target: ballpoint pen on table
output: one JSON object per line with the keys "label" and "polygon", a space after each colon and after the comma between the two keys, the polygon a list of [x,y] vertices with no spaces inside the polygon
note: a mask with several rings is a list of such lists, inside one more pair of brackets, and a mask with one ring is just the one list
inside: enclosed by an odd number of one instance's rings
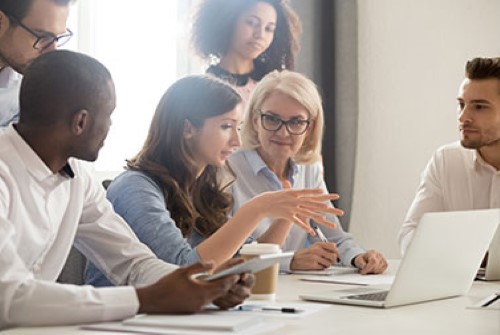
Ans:
{"label": "ballpoint pen on table", "polygon": [[237,310],[242,311],[274,311],[284,313],[300,313],[302,310],[292,307],[269,306],[250,305],[241,305],[237,307]]}
{"label": "ballpoint pen on table", "polygon": [[495,293],[494,297],[493,297],[489,300],[484,303],[484,304],[480,306],[483,307],[487,307],[495,302],[495,301],[500,300],[500,292],[496,293]]}

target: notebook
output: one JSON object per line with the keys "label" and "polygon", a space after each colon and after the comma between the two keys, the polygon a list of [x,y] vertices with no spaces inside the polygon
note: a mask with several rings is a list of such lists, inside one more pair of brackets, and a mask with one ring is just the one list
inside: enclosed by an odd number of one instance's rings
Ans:
{"label": "notebook", "polygon": [[500,280],[500,228],[498,228],[494,237],[489,247],[488,252],[488,261],[486,267],[479,270],[477,277],[477,279],[489,281],[496,281]]}
{"label": "notebook", "polygon": [[236,315],[225,313],[221,313],[217,311],[205,311],[196,314],[184,315],[139,315],[123,321],[123,325],[128,326],[148,326],[157,328],[161,327],[172,330],[206,330],[224,332],[235,332],[243,330],[252,326],[260,322],[260,318],[258,316],[243,314]]}
{"label": "notebook", "polygon": [[500,209],[427,213],[422,217],[394,279],[392,286],[373,286],[344,290],[332,290],[300,295],[301,299],[308,300],[385,308],[453,297],[465,294],[469,290],[484,255],[492,240],[500,220]]}

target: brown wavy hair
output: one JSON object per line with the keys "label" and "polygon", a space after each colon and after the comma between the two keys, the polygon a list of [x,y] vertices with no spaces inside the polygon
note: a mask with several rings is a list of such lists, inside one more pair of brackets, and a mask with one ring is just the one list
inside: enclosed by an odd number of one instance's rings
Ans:
{"label": "brown wavy hair", "polygon": [[286,1],[280,0],[201,0],[194,8],[192,16],[191,37],[191,45],[197,55],[203,59],[208,60],[215,58],[221,58],[229,49],[238,17],[247,9],[259,2],[269,3],[277,11],[277,19],[275,32],[273,40],[268,49],[254,61],[255,71],[264,75],[274,70],[295,69],[295,57],[299,50],[299,42],[302,29],[300,19],[294,10]]}
{"label": "brown wavy hair", "polygon": [[144,172],[153,178],[163,191],[167,207],[184,237],[189,236],[194,230],[207,237],[214,233],[219,227],[227,221],[227,216],[233,205],[233,199],[225,190],[231,183],[223,184],[219,177],[219,168],[208,165],[197,179],[196,176],[195,161],[186,144],[183,135],[185,120],[189,121],[195,128],[201,128],[207,118],[223,114],[232,110],[241,102],[241,98],[235,90],[220,80],[206,75],[197,75],[184,77],[176,82],[165,92],[158,105],[150,127],[148,135],[142,149],[134,158],[127,161],[127,169]]}

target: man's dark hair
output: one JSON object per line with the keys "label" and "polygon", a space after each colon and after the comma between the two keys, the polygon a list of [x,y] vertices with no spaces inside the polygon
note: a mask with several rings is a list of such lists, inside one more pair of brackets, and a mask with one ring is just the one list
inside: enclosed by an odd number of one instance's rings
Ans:
{"label": "man's dark hair", "polygon": [[466,77],[472,80],[475,79],[487,79],[494,78],[500,80],[500,57],[496,57],[494,58],[475,58],[467,62],[465,72]]}
{"label": "man's dark hair", "polygon": [[[28,13],[31,7],[34,0],[0,0],[0,10],[5,13],[18,19],[18,20],[22,20]],[[50,0],[55,3],[62,6],[68,6],[72,2],[77,0]]]}
{"label": "man's dark hair", "polygon": [[66,50],[58,50],[43,54],[35,59],[28,68],[23,78],[20,93],[20,123],[42,125],[47,126],[68,118],[83,109],[87,110],[91,113],[95,110],[105,101],[110,98],[110,89],[111,75],[105,66],[92,57],[79,53]]}

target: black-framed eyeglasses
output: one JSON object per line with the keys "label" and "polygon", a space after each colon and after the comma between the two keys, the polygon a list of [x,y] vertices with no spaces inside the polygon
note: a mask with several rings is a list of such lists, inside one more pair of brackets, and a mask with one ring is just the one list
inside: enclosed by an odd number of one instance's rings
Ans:
{"label": "black-framed eyeglasses", "polygon": [[263,128],[268,131],[279,131],[284,124],[288,132],[293,135],[300,135],[304,134],[310,125],[311,120],[306,120],[297,118],[293,118],[289,120],[285,121],[278,117],[274,115],[260,112],[261,122]]}
{"label": "black-framed eyeglasses", "polygon": [[17,18],[11,15],[7,15],[8,18],[35,37],[37,38],[32,47],[37,50],[42,50],[46,49],[55,42],[57,47],[61,47],[69,41],[73,35],[73,32],[68,28],[65,33],[56,36],[56,35],[50,33],[40,34],[34,31],[25,25]]}

